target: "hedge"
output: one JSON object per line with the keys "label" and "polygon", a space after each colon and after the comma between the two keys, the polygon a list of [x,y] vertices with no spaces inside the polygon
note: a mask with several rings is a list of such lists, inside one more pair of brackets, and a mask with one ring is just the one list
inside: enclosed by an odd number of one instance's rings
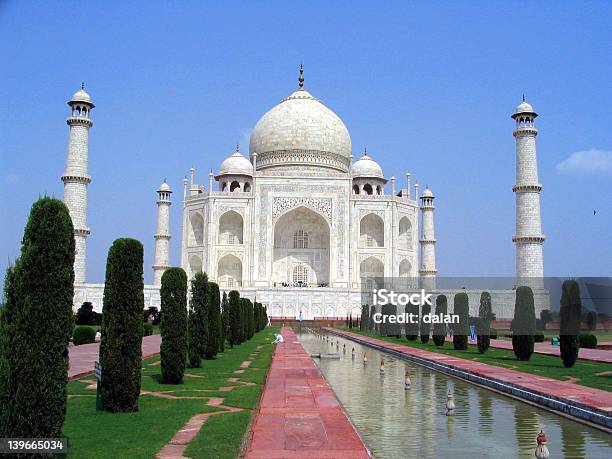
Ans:
{"label": "hedge", "polygon": [[160,296],[161,300],[160,325],[161,341],[160,350],[162,382],[169,384],[180,384],[183,379],[187,354],[187,276],[183,269],[176,267],[165,270],[161,278]]}

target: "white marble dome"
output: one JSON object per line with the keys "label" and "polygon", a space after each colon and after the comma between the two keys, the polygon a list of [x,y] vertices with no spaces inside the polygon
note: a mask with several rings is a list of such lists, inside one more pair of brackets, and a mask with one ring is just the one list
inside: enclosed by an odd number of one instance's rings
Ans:
{"label": "white marble dome", "polygon": [[527,102],[523,100],[517,107],[515,111],[515,114],[526,113],[535,113],[533,107]]}
{"label": "white marble dome", "polygon": [[422,197],[434,197],[434,195],[432,191],[427,187],[426,187],[422,194]]}
{"label": "white marble dome", "polygon": [[256,125],[250,137],[250,156],[257,152],[257,168],[302,164],[310,164],[342,170],[347,173],[350,166],[351,142],[348,130],[340,118],[331,110],[301,87],[262,116]]}
{"label": "white marble dome", "polygon": [[237,151],[222,162],[220,167],[220,171],[219,175],[245,175],[252,176],[253,171],[253,167],[250,161],[245,157],[238,151]]}
{"label": "white marble dome", "polygon": [[355,177],[380,178],[384,178],[382,169],[378,163],[371,158],[366,153],[352,165],[351,170],[351,174]]}
{"label": "white marble dome", "polygon": [[165,180],[164,181],[159,187],[158,191],[163,192],[171,192],[170,186],[168,184]]}
{"label": "white marble dome", "polygon": [[90,104],[92,103],[91,98],[91,96],[82,88],[75,92],[71,98],[71,102],[85,102]]}

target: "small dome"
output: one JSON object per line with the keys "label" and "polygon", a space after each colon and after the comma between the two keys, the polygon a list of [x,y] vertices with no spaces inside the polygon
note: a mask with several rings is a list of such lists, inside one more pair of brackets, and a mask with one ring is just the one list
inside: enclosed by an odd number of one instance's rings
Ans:
{"label": "small dome", "polygon": [[379,178],[384,179],[384,177],[382,169],[378,163],[369,157],[366,153],[352,165],[351,169],[351,173],[354,177],[358,177]]}
{"label": "small dome", "polygon": [[159,187],[158,191],[163,192],[171,192],[170,186],[169,186],[165,180],[164,181]]}
{"label": "small dome", "polygon": [[237,151],[221,163],[219,175],[245,175],[252,176],[253,172],[253,167],[251,162],[238,151]]}
{"label": "small dome", "polygon": [[432,191],[427,187],[426,187],[422,194],[422,197],[434,197],[434,195]]}
{"label": "small dome", "polygon": [[533,107],[527,102],[523,100],[517,107],[515,111],[515,114],[528,113],[535,113]]}
{"label": "small dome", "polygon": [[73,95],[70,102],[85,102],[91,104],[92,102],[91,100],[91,96],[82,88],[73,94]]}

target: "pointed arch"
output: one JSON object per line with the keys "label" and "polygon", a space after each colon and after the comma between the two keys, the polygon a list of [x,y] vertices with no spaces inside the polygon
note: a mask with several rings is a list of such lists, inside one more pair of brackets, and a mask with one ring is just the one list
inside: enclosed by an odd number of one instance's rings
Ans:
{"label": "pointed arch", "polygon": [[222,214],[219,221],[218,244],[243,244],[243,218],[238,212],[231,210]]}
{"label": "pointed arch", "polygon": [[367,247],[384,247],[384,222],[382,218],[374,213],[370,213],[363,217],[360,222],[360,245]]}

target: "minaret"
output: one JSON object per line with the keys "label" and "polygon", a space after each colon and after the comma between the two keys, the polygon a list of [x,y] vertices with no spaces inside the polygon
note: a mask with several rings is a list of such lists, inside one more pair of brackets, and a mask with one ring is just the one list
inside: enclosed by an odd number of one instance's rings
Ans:
{"label": "minaret", "polygon": [[170,267],[169,256],[169,243],[171,238],[170,229],[170,216],[171,196],[172,192],[165,179],[157,191],[158,195],[157,206],[158,206],[157,219],[157,230],[155,236],[155,255],[153,268],[154,274],[153,281],[153,285],[157,286],[161,285],[161,278],[164,271]]}
{"label": "minaret", "polygon": [[437,273],[435,255],[435,246],[436,242],[434,228],[434,202],[435,196],[427,186],[421,197],[422,227],[422,232],[420,241],[421,247],[421,264],[420,275],[423,281],[423,288],[430,289],[435,289]]}
{"label": "minaret", "polygon": [[512,116],[516,123],[516,128],[513,134],[516,140],[516,183],[513,188],[516,198],[516,232],[513,238],[516,248],[516,271],[517,285],[526,285],[524,278],[535,278],[539,280],[528,282],[532,287],[543,288],[543,243],[545,238],[541,231],[540,200],[540,194],[542,187],[538,179],[538,174],[536,148],[536,137],[538,132],[534,125],[534,121],[537,115],[530,104],[525,101],[523,96],[523,100]]}
{"label": "minaret", "polygon": [[95,106],[92,102],[90,96],[84,89],[84,84],[72,97],[68,104],[71,108],[71,113],[67,120],[69,127],[69,139],[65,172],[61,178],[64,185],[64,202],[68,208],[74,226],[75,244],[75,259],[74,264],[75,284],[86,283],[86,256],[87,252],[86,243],[90,231],[87,225],[88,186],[91,181],[88,171],[88,146],[89,130],[92,126],[91,111]]}

